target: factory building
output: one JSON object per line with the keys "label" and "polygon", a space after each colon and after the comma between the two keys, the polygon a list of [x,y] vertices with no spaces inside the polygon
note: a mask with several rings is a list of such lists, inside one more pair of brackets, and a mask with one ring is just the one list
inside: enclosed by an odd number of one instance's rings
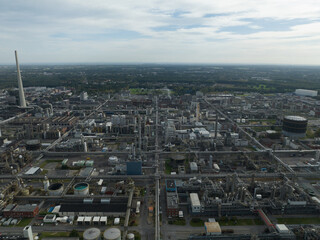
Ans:
{"label": "factory building", "polygon": [[127,175],[142,175],[142,162],[136,161],[131,161],[133,162],[128,162],[126,163],[127,171]]}
{"label": "factory building", "polygon": [[39,213],[39,209],[38,205],[34,204],[18,205],[9,204],[3,211],[3,215],[4,217],[8,217],[21,218],[19,217],[26,218],[30,218],[34,217]]}
{"label": "factory building", "polygon": [[201,209],[201,206],[199,198],[197,193],[190,193],[191,209],[192,213],[200,213]]}
{"label": "factory building", "polygon": [[179,199],[175,180],[166,179],[166,201],[167,205],[166,212],[168,217],[178,217],[179,215]]}
{"label": "factory building", "polygon": [[166,192],[166,196],[167,206],[166,212],[168,217],[178,217],[179,215],[179,205],[178,196],[177,192]]}
{"label": "factory building", "polygon": [[127,209],[127,200],[125,197],[124,199],[118,200],[115,202],[105,203],[101,201],[101,202],[94,201],[88,202],[72,202],[74,203],[66,202],[62,203],[58,212],[60,216],[124,216]]}

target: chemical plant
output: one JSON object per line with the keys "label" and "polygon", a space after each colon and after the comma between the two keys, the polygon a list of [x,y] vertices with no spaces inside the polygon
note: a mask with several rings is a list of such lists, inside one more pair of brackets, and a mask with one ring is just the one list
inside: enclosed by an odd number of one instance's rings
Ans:
{"label": "chemical plant", "polygon": [[[51,239],[55,237],[90,240],[97,239],[117,240],[124,239],[320,239],[320,139],[318,135],[320,106],[319,101],[314,98],[286,93],[267,95],[255,93],[241,94],[205,94],[199,91],[195,94],[173,95],[169,89],[159,89],[157,94],[136,95],[128,91],[99,95],[92,95],[63,87],[53,88],[23,88],[17,53],[15,52],[18,78],[19,104],[11,105],[9,96],[1,98],[0,125],[0,171],[1,239]],[[300,89],[297,93],[306,94]]]}

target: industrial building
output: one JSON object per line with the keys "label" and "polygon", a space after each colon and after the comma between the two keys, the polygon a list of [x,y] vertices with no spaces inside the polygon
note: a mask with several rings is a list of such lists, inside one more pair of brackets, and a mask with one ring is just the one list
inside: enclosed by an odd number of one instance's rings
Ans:
{"label": "industrial building", "polygon": [[39,208],[37,204],[33,204],[19,205],[9,204],[3,211],[3,216],[5,217],[9,217],[18,218],[16,217],[25,218],[31,218],[36,216],[39,212]]}
{"label": "industrial building", "polygon": [[296,89],[295,92],[296,95],[303,96],[308,96],[313,97],[317,96],[318,92],[318,91],[303,89]]}

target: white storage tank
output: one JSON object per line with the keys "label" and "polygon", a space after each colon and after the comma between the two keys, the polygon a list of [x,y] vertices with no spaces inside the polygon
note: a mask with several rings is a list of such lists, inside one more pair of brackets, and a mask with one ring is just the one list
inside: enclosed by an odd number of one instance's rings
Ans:
{"label": "white storage tank", "polygon": [[108,162],[110,165],[114,165],[119,163],[119,160],[117,156],[110,156],[108,160]]}
{"label": "white storage tank", "polygon": [[79,183],[78,183],[73,186],[74,194],[77,195],[88,195],[89,193],[89,184],[85,182],[81,182]]}
{"label": "white storage tank", "polygon": [[86,230],[85,231],[83,234],[83,239],[86,240],[100,240],[101,238],[101,231],[97,228],[90,228]]}
{"label": "white storage tank", "polygon": [[104,233],[104,239],[107,240],[121,240],[121,232],[118,228],[112,227],[110,228],[108,228]]}
{"label": "white storage tank", "polygon": [[48,191],[50,196],[59,196],[63,193],[64,189],[64,185],[61,183],[55,183],[51,184],[48,188]]}
{"label": "white storage tank", "polygon": [[134,240],[135,239],[135,235],[133,233],[129,233],[128,235],[127,233],[127,239],[130,240]]}

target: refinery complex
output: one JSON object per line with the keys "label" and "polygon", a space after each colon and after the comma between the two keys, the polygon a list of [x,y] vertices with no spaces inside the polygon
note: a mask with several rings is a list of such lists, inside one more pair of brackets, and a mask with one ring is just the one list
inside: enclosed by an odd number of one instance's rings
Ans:
{"label": "refinery complex", "polygon": [[158,89],[158,94],[134,94],[128,90],[92,95],[85,91],[77,92],[69,87],[23,87],[17,53],[15,51],[18,85],[18,100],[6,90],[0,90],[0,215],[0,239],[82,239],[86,240],[103,239],[107,240],[146,239],[249,239],[320,239],[320,136],[316,136],[320,125],[320,101],[314,98],[318,92],[299,88],[295,92],[270,94],[251,93],[245,94],[221,93],[171,94],[170,87]]}

